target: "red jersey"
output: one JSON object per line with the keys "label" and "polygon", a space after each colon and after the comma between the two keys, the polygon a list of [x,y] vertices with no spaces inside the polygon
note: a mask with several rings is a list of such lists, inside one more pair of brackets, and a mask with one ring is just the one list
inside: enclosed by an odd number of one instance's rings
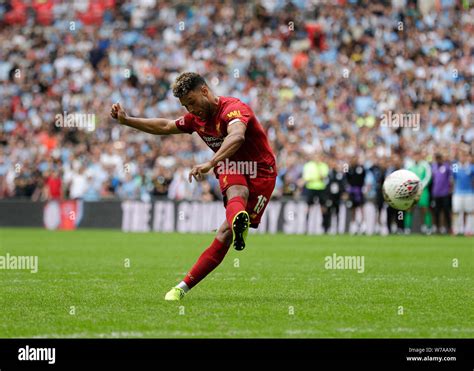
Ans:
{"label": "red jersey", "polygon": [[227,135],[227,127],[237,121],[244,123],[247,127],[245,134],[245,140],[236,153],[229,158],[230,161],[235,161],[256,162],[257,172],[257,177],[272,177],[277,175],[275,156],[268,142],[268,140],[263,128],[250,107],[238,99],[233,97],[226,97],[220,96],[216,113],[209,120],[203,121],[198,116],[188,113],[175,121],[177,127],[182,131],[190,134],[196,132],[214,152],[218,151]]}

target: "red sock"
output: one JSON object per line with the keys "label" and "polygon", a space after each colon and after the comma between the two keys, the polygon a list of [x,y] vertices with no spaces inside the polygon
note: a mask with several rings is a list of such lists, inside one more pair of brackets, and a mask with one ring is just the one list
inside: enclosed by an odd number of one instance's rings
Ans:
{"label": "red sock", "polygon": [[226,210],[226,219],[230,227],[232,228],[233,220],[236,214],[241,211],[244,211],[246,207],[246,202],[242,197],[238,196],[231,198],[227,203]]}
{"label": "red sock", "polygon": [[197,284],[209,274],[213,270],[219,265],[225,256],[228,250],[230,245],[224,243],[215,238],[211,245],[204,251],[198,259],[192,268],[183,280],[190,289]]}

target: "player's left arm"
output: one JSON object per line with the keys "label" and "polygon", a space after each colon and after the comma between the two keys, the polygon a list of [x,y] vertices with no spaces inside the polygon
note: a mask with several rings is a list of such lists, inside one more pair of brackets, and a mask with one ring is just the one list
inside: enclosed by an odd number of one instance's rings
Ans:
{"label": "player's left arm", "polygon": [[194,166],[189,175],[189,181],[191,182],[193,177],[197,180],[201,179],[202,175],[208,172],[221,161],[235,154],[244,142],[246,129],[248,127],[241,121],[237,120],[227,127],[227,135],[218,151],[214,155],[210,161]]}

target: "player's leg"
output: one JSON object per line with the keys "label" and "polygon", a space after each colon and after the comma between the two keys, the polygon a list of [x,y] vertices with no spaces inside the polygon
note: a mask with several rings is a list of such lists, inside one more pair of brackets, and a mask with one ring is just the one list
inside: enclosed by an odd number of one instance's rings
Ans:
{"label": "player's leg", "polygon": [[249,179],[249,197],[246,209],[250,216],[250,227],[256,229],[259,225],[262,217],[268,205],[274,190],[276,181],[276,177],[272,177],[268,178],[261,178]]}
{"label": "player's leg", "polygon": [[232,238],[232,232],[226,220],[218,230],[216,237],[209,247],[204,251],[182,281],[175,287],[170,290],[165,296],[165,300],[174,301],[182,299],[186,293],[203,279],[222,262],[230,246]]}
{"label": "player's leg", "polygon": [[386,210],[387,216],[387,223],[388,233],[391,234],[392,234],[393,230],[392,232],[393,213],[393,211],[394,209],[390,207],[392,206],[387,206],[387,212]]}
{"label": "player's leg", "polygon": [[384,205],[383,197],[382,197],[379,195],[378,194],[377,201],[377,206],[376,210],[377,214],[376,223],[376,232],[378,231],[379,235],[383,233],[383,227],[384,223],[383,222],[382,213]]}
{"label": "player's leg", "polygon": [[353,230],[352,234],[360,234],[362,230],[363,213],[362,204],[358,201],[355,205],[353,215]]}
{"label": "player's leg", "polygon": [[445,202],[444,197],[440,197],[438,198],[439,204],[438,202],[439,216],[439,224],[440,224],[439,228],[438,233],[443,234],[447,233],[447,226],[448,220],[446,219],[445,208]]}
{"label": "player's leg", "polygon": [[360,221],[357,223],[356,221],[357,229],[357,234],[362,234],[363,232],[363,226],[365,218],[364,211],[364,206],[366,202],[365,196],[364,195],[362,191],[362,187],[358,187],[358,212],[360,216]]}
{"label": "player's leg", "polygon": [[462,200],[461,195],[455,194],[454,194],[452,199],[453,203],[452,207],[453,215],[453,230],[454,234],[458,234],[459,235],[463,234],[464,229],[464,225],[463,221],[461,217],[462,205]]}
{"label": "player's leg", "polygon": [[356,218],[356,214],[355,199],[353,190],[349,188],[348,196],[349,198],[346,203],[346,209],[349,215],[349,233],[351,234],[355,234],[356,227],[355,222]]}
{"label": "player's leg", "polygon": [[406,213],[405,211],[397,210],[396,213],[396,219],[397,229],[397,233],[402,233],[404,229],[404,221]]}
{"label": "player's leg", "polygon": [[331,229],[332,219],[333,212],[335,208],[334,202],[332,196],[331,198],[330,195],[325,199],[325,206],[326,210],[325,217],[326,215],[326,220],[324,220],[324,215],[323,218],[323,226],[325,229],[325,233],[329,233]]}
{"label": "player's leg", "polygon": [[470,214],[464,211],[461,221],[463,228],[463,233],[465,236],[469,236],[469,222],[472,214]]}
{"label": "player's leg", "polygon": [[[228,183],[232,185],[225,189],[227,202],[226,209],[226,215],[228,224],[232,226],[232,239],[235,249],[242,250],[245,246],[245,241],[249,227],[257,228],[270,199],[274,189],[276,181],[276,177],[264,178],[249,178],[242,179],[237,176],[233,177],[228,176]],[[229,201],[233,199],[237,199],[236,205],[233,210],[229,210]],[[245,202],[237,202],[240,197]],[[241,206],[245,203],[245,208],[243,211]],[[246,185],[238,184],[239,182],[244,183],[244,180]]]}
{"label": "player's leg", "polygon": [[226,209],[226,220],[232,231],[232,242],[235,249],[239,251],[245,249],[245,241],[250,224],[250,218],[246,208],[249,195],[249,190],[246,185],[236,184],[226,188],[226,196],[227,200]]}
{"label": "player's leg", "polygon": [[440,233],[441,225],[440,217],[441,211],[441,205],[440,198],[438,197],[434,197],[434,202],[433,200],[434,206],[434,225],[435,223],[437,233]]}
{"label": "player's leg", "polygon": [[360,209],[363,204],[362,193],[361,187],[354,186],[350,188],[349,194],[350,206],[351,204],[350,213],[350,223],[349,230],[350,234],[354,234],[359,233],[360,227],[357,217]]}
{"label": "player's leg", "polygon": [[474,194],[469,194],[464,196],[464,235],[466,236],[470,236],[474,235],[474,219],[473,221],[474,215]]}
{"label": "player's leg", "polygon": [[339,234],[339,208],[340,200],[338,197],[334,197],[331,201],[330,214],[330,229],[331,231],[332,221],[333,215],[335,215],[335,234]]}
{"label": "player's leg", "polygon": [[454,212],[453,210],[453,234],[458,235],[462,235],[464,232],[464,226],[463,217],[465,214],[465,212],[463,216],[461,213]]}
{"label": "player's leg", "polygon": [[413,212],[411,211],[406,211],[405,214],[404,223],[404,227],[405,233],[410,234],[411,232],[413,220]]}
{"label": "player's leg", "polygon": [[355,225],[356,217],[357,208],[353,201],[349,209],[350,213],[350,222]]}
{"label": "player's leg", "polygon": [[444,197],[443,198],[443,211],[446,228],[447,233],[449,234],[452,232],[452,228],[451,207],[451,196],[449,195]]}
{"label": "player's leg", "polygon": [[[314,206],[316,195],[316,191],[308,188],[304,186],[303,191],[303,195],[305,199],[307,204],[307,208],[308,212],[307,213],[305,222],[308,226],[308,221],[310,218],[310,210],[312,206],[313,204]],[[308,233],[309,233],[308,229],[307,232]]]}
{"label": "player's leg", "polygon": [[326,204],[326,192],[325,190],[322,190],[318,191],[318,198],[320,206],[322,217],[322,224],[324,232],[324,233],[328,233],[329,232],[330,224],[330,214],[329,209]]}
{"label": "player's leg", "polygon": [[474,227],[473,229],[474,221],[474,212],[464,212],[463,216],[464,220],[464,235],[467,236],[473,236],[474,234]]}
{"label": "player's leg", "polygon": [[245,239],[248,231],[249,223],[249,216],[246,210],[249,195],[248,180],[246,176],[242,174],[219,174],[219,183],[221,191],[223,195],[225,208],[226,208],[226,219],[232,233],[232,242],[236,250],[242,250],[245,246]]}
{"label": "player's leg", "polygon": [[432,223],[431,218],[431,213],[429,209],[430,203],[429,193],[428,189],[424,189],[420,198],[419,204],[421,211],[422,222],[421,231],[426,234],[431,234]]}
{"label": "player's leg", "polygon": [[335,233],[338,234],[339,234],[340,223],[339,219],[340,215],[340,206],[341,202],[339,198],[335,201],[335,209],[334,207],[335,213],[336,226]]}
{"label": "player's leg", "polygon": [[427,207],[425,208],[424,221],[427,229],[427,234],[431,234],[432,230],[432,215],[431,208]]}

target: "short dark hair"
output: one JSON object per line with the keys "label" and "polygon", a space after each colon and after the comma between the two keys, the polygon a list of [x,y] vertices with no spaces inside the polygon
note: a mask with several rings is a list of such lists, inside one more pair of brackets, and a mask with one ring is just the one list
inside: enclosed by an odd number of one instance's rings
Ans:
{"label": "short dark hair", "polygon": [[174,97],[181,98],[190,92],[199,87],[203,85],[207,85],[203,77],[197,73],[193,72],[184,72],[179,75],[176,79],[174,83],[172,88]]}

